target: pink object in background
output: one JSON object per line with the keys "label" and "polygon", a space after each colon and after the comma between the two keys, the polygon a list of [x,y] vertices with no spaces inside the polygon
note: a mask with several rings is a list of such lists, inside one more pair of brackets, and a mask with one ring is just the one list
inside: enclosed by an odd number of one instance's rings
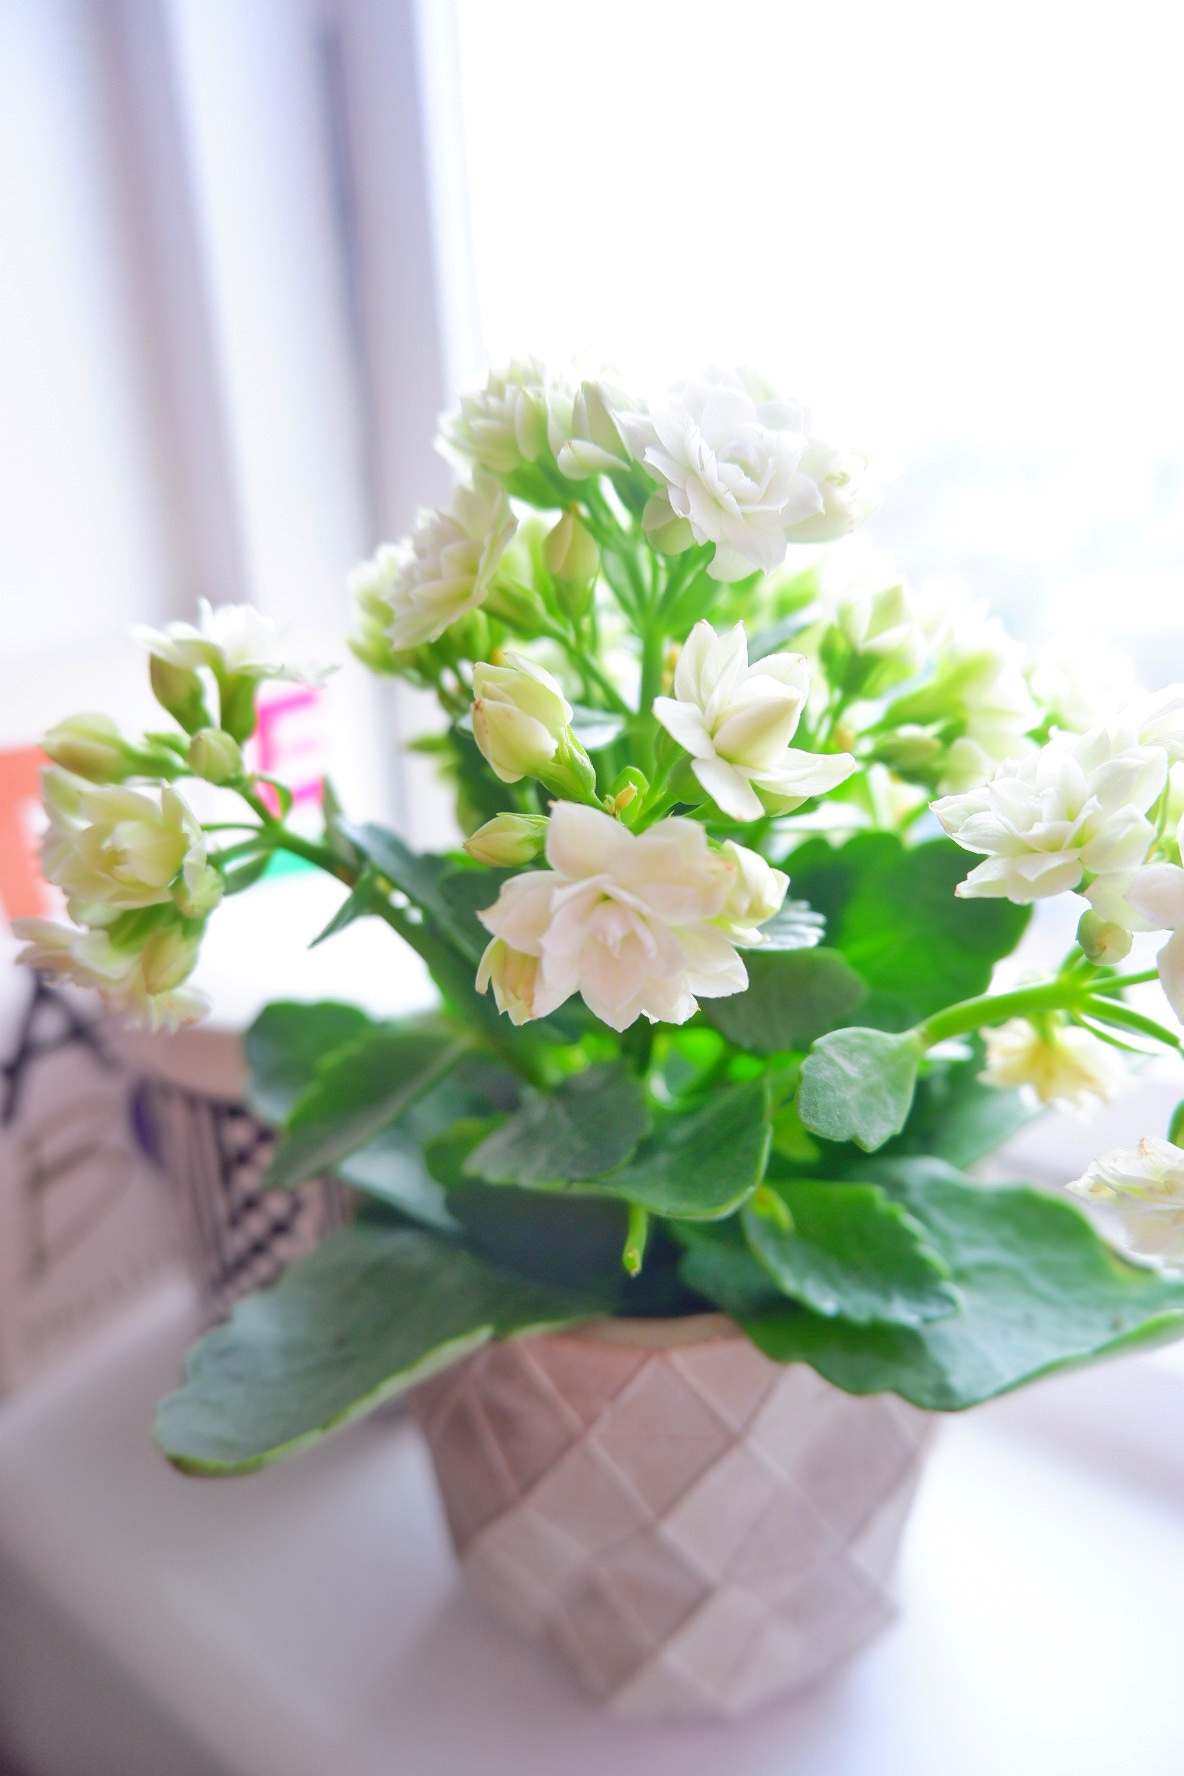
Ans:
{"label": "pink object in background", "polygon": [[54,909],[51,896],[39,873],[37,851],[43,820],[40,802],[40,772],[46,760],[38,747],[30,746],[0,750],[0,911],[9,921],[21,917],[46,915]]}
{"label": "pink object in background", "polygon": [[[270,777],[278,778],[290,789],[294,806],[319,805],[322,796],[326,747],[324,702],[320,691],[313,687],[289,686],[259,701],[257,727],[248,747],[250,768]],[[269,785],[264,785],[262,793],[273,813],[279,813],[278,797]]]}

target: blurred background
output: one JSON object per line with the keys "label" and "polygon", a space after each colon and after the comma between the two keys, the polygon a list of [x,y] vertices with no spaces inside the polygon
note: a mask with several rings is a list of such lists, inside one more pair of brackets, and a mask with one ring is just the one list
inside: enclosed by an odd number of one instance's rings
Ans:
{"label": "blurred background", "polygon": [[[977,13],[914,1],[827,9],[753,0],[728,12],[686,0],[603,0],[594,8],[510,0],[2,0],[0,31],[0,747],[27,747],[50,720],[83,705],[137,713],[144,672],[125,638],[129,621],[189,616],[198,597],[254,600],[342,659],[348,567],[449,484],[431,438],[450,390],[514,351],[606,358],[652,382],[714,361],[754,363],[900,471],[869,534],[914,577],[960,572],[1034,642],[1057,630],[1114,638],[1155,684],[1184,670],[1177,616],[1184,579],[1184,352],[1175,220],[1184,141],[1168,5],[1097,7],[999,5]],[[398,771],[389,737],[401,718],[348,663],[332,691],[329,721],[292,711],[300,745],[325,747],[347,798],[383,807],[430,839],[436,813],[423,781]]]}

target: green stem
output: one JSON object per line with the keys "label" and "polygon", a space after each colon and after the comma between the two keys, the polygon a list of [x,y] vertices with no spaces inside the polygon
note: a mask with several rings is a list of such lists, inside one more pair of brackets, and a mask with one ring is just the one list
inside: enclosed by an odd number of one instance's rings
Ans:
{"label": "green stem", "polygon": [[631,1201],[629,1205],[626,1240],[622,1257],[623,1267],[630,1276],[637,1276],[641,1270],[649,1232],[650,1219],[648,1211],[640,1204]]}
{"label": "green stem", "polygon": [[555,625],[548,624],[542,632],[563,647],[586,683],[594,683],[605,698],[608,705],[616,714],[629,715],[632,711],[594,657],[570,635]]}
{"label": "green stem", "polygon": [[1153,1020],[1116,1001],[1089,995],[1080,1004],[1080,1009],[1104,1022],[1113,1023],[1136,1031],[1178,1051],[1184,1048],[1184,1044],[1178,1036]]}
{"label": "green stem", "polygon": [[1053,980],[995,995],[984,994],[959,1003],[935,1014],[917,1027],[915,1032],[926,1049],[941,1042],[1017,1016],[1030,1017],[1044,1012],[1075,1009],[1089,1000],[1089,986],[1081,981],[1059,977]]}
{"label": "green stem", "polygon": [[639,713],[647,713],[651,708],[655,697],[660,693],[663,673],[663,649],[664,635],[658,623],[651,623],[647,626],[643,639],[642,669],[639,702]]}
{"label": "green stem", "polygon": [[1113,992],[1139,985],[1150,983],[1159,980],[1159,972],[1156,967],[1144,971],[1124,976],[1103,978],[1092,983],[1094,992],[1106,996]]}

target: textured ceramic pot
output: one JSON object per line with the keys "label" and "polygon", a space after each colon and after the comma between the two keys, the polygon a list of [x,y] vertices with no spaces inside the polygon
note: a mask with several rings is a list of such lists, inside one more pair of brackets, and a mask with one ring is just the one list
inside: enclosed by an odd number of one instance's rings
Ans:
{"label": "textured ceramic pot", "polygon": [[844,1660],[892,1617],[896,1555],[935,1421],[892,1395],[852,1398],[803,1365],[780,1366],[763,1356],[721,1315],[672,1321],[609,1321],[578,1330],[495,1344],[418,1390],[413,1405],[430,1447],[454,1544],[470,1584],[501,1617],[554,1646],[587,1690],[620,1713],[636,1716],[732,1715],[806,1684]]}

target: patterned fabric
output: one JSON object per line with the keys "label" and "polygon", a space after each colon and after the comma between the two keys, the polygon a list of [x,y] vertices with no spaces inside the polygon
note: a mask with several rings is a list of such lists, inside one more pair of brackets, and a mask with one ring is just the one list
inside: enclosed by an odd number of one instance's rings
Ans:
{"label": "patterned fabric", "polygon": [[351,1211],[351,1193],[335,1179],[315,1180],[294,1192],[259,1188],[274,1144],[275,1134],[240,1104],[207,1097],[158,1078],[141,1080],[135,1094],[133,1109],[138,1138],[144,1151],[172,1178],[184,1194],[193,1265],[215,1315],[224,1315],[238,1299],[274,1281],[294,1259],[312,1250],[327,1233],[346,1222]]}
{"label": "patterned fabric", "polygon": [[809,1681],[842,1660],[892,1616],[890,1580],[934,1420],[891,1395],[856,1399],[828,1385],[807,1366],[778,1366],[724,1324],[714,1335],[655,1351],[582,1333],[538,1336],[491,1347],[419,1389],[413,1404],[430,1446],[455,1546],[469,1581],[501,1616],[554,1645],[586,1689],[630,1715],[734,1714]]}

